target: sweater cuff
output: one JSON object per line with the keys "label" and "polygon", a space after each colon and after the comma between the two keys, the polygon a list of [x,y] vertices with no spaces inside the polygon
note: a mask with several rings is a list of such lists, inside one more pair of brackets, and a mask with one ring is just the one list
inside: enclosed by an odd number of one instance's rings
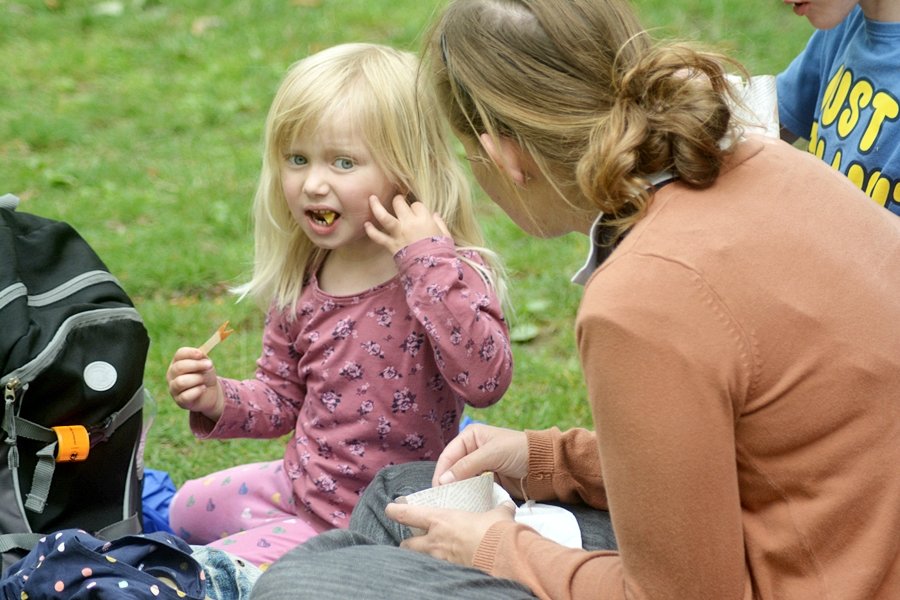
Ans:
{"label": "sweater cuff", "polygon": [[476,549],[473,559],[473,567],[481,570],[491,575],[497,554],[504,533],[508,527],[517,525],[513,522],[506,522],[502,521],[493,524],[487,531]]}
{"label": "sweater cuff", "polygon": [[528,450],[528,474],[525,481],[525,490],[529,499],[536,500],[554,499],[556,495],[553,488],[554,456],[552,430],[535,431],[531,430],[526,430]]}

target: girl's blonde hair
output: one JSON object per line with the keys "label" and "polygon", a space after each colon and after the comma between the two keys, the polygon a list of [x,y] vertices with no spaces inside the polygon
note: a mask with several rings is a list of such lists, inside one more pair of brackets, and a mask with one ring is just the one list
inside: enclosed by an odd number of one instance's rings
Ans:
{"label": "girl's blonde hair", "polygon": [[[648,176],[667,170],[688,184],[699,187],[710,186],[717,177],[726,152],[719,143],[731,129],[731,87],[726,83],[725,63],[737,65],[723,56],[695,49],[683,44],[656,44],[644,30],[626,0],[453,0],[430,32],[424,62],[442,108],[458,136],[473,139],[483,133],[512,139],[531,156],[542,173],[574,210],[596,215],[597,208],[615,218],[621,232],[642,216],[650,200]],[[565,197],[563,190],[579,189],[589,205]]]}
{"label": "girl's blonde hair", "polygon": [[250,281],[234,290],[242,296],[249,295],[263,307],[273,303],[281,310],[294,305],[308,277],[321,263],[328,251],[316,247],[293,219],[282,190],[281,165],[292,141],[302,132],[312,131],[329,118],[352,118],[379,167],[399,190],[418,200],[444,219],[458,248],[478,251],[487,267],[472,263],[504,302],[506,297],[504,277],[498,256],[486,249],[474,212],[471,187],[451,144],[451,136],[439,113],[433,92],[419,83],[417,58],[412,54],[381,45],[356,43],[333,46],[299,61],[290,68],[275,95],[267,117],[261,174],[253,205],[255,236],[254,270]]}

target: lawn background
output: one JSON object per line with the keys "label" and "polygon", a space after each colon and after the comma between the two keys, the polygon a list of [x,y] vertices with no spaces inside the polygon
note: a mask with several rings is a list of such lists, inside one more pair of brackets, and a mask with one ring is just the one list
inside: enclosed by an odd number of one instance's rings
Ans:
{"label": "lawn background", "polygon": [[[146,464],[169,472],[176,482],[239,463],[280,457],[283,440],[197,443],[188,431],[186,414],[175,406],[166,390],[165,371],[173,352],[181,345],[198,345],[226,318],[237,332],[213,354],[219,373],[239,378],[252,376],[262,330],[262,312],[249,302],[237,304],[226,289],[246,278],[252,257],[249,209],[258,173],[263,122],[275,88],[291,62],[333,44],[351,41],[381,42],[417,51],[421,34],[443,2],[423,0],[132,1],[0,0],[0,194],[11,191],[22,198],[21,210],[68,221],[91,243],[134,299],[152,339],[145,382],[160,408],[148,442]],[[478,204],[488,241],[505,259],[512,281],[515,376],[507,396],[493,408],[467,413],[479,420],[520,428],[591,425],[574,348],[572,322],[581,290],[567,280],[582,263],[587,244],[581,235],[542,241],[526,237],[495,207],[483,199]],[[639,0],[635,3],[646,25],[659,28],[659,35],[702,41],[742,59],[752,73],[777,73],[802,49],[812,28],[777,0]]]}

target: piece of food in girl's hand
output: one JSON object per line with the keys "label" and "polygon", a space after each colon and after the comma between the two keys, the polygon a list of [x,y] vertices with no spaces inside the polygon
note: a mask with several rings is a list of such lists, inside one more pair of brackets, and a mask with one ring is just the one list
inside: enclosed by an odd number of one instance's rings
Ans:
{"label": "piece of food in girl's hand", "polygon": [[219,343],[228,337],[233,331],[233,329],[227,329],[229,322],[228,320],[221,324],[208,340],[202,344],[199,348],[203,353],[208,355],[211,350]]}

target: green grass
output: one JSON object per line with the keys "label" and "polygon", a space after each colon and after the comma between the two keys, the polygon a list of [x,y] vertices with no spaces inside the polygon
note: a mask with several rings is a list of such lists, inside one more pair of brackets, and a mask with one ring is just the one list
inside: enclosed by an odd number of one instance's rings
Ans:
{"label": "green grass", "polygon": [[[92,2],[84,0],[0,0],[0,192],[14,192],[23,199],[21,210],[70,221],[95,248],[131,294],[146,323],[152,340],[145,381],[161,407],[148,443],[147,465],[170,472],[177,482],[241,462],[277,458],[281,453],[281,440],[196,443],[188,431],[186,414],[175,406],[166,392],[165,371],[172,354],[180,345],[198,345],[226,318],[237,331],[214,355],[219,372],[236,377],[252,376],[263,324],[260,312],[248,302],[236,305],[226,288],[246,278],[253,252],[248,214],[259,166],[263,120],[273,93],[288,65],[311,52],[345,41],[376,41],[416,51],[421,33],[442,3],[419,0],[302,0],[213,2],[208,0]],[[502,425],[533,428],[590,424],[571,328],[581,290],[567,280],[582,263],[587,241],[581,235],[543,241],[525,237],[497,208],[483,200],[479,206],[489,242],[503,255],[511,273],[516,330],[528,341],[515,344],[515,378],[507,397],[493,408],[472,412],[473,417]],[[774,0],[753,3],[739,0],[640,0],[637,4],[646,23],[670,35],[712,43],[742,59],[754,73],[776,73],[802,48],[812,29]]]}

